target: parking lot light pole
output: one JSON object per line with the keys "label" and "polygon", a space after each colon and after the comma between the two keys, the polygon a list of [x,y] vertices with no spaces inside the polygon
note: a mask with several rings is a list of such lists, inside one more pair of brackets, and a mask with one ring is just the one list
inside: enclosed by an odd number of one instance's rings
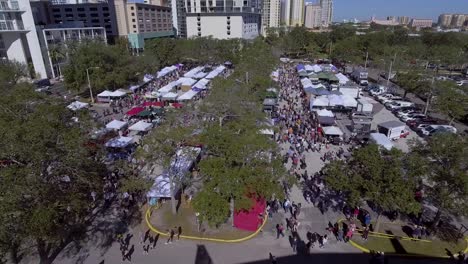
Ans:
{"label": "parking lot light pole", "polygon": [[96,66],[94,67],[90,67],[86,69],[87,78],[89,91],[90,93],[91,102],[94,103],[94,97],[92,91],[90,80],[89,73],[89,69],[97,69],[101,68]]}

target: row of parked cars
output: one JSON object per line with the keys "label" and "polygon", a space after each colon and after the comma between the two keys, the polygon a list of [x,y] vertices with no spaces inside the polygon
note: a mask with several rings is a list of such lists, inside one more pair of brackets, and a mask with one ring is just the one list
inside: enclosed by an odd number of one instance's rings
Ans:
{"label": "row of parked cars", "polygon": [[408,100],[399,96],[388,93],[385,87],[381,86],[374,86],[369,88],[368,92],[378,101],[382,104],[410,128],[421,136],[426,137],[439,133],[457,133],[457,129],[455,127],[448,125],[446,121],[428,116],[421,111],[415,104]]}

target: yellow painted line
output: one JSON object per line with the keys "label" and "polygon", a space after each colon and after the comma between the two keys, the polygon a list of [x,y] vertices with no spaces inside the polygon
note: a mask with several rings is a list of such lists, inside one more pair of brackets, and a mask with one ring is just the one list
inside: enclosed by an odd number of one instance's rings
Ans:
{"label": "yellow painted line", "polygon": [[370,250],[358,244],[351,240],[347,241],[354,247],[366,253],[370,253]]}
{"label": "yellow painted line", "polygon": [[[198,237],[181,235],[180,238],[183,238],[193,240],[197,240],[214,242],[229,243],[237,243],[245,241],[250,239],[256,236],[263,228],[267,221],[267,215],[265,215],[264,220],[261,226],[253,233],[246,237],[238,239],[221,239],[205,237]],[[160,235],[168,237],[170,233],[165,233],[161,231],[160,231],[150,224],[150,214],[151,208],[148,208],[145,214],[145,220],[147,225],[150,229],[152,231]]]}

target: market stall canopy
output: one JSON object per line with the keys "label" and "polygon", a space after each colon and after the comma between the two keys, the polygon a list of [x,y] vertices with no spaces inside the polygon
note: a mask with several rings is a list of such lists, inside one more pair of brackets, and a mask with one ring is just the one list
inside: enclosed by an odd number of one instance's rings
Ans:
{"label": "market stall canopy", "polygon": [[371,133],[370,136],[370,140],[374,142],[376,144],[383,147],[388,150],[391,150],[394,146],[390,139],[385,135],[380,133]]}
{"label": "market stall canopy", "polygon": [[324,125],[334,125],[335,123],[335,119],[334,117],[324,116],[318,116],[318,120],[319,124]]}
{"label": "market stall canopy", "polygon": [[145,74],[143,80],[143,82],[147,83],[148,82],[149,82],[154,79],[154,76],[150,74]]}
{"label": "market stall canopy", "polygon": [[328,96],[329,101],[329,105],[332,106],[342,106],[344,105],[344,101],[342,96],[338,95],[334,95],[332,94]]}
{"label": "market stall canopy", "polygon": [[310,106],[311,108],[318,107],[324,107],[329,106],[329,101],[328,97],[324,96],[319,96],[312,100],[311,99]]}
{"label": "market stall canopy", "polygon": [[106,90],[97,95],[99,97],[122,97],[126,95],[127,95],[127,93],[122,91],[118,90],[112,92],[113,91],[111,91]]}
{"label": "market stall canopy", "polygon": [[304,88],[309,87],[311,87],[313,85],[310,79],[308,78],[302,78],[301,81],[301,83]]}
{"label": "market stall canopy", "polygon": [[328,117],[333,117],[335,116],[332,111],[324,109],[320,109],[322,110],[318,110],[314,111],[317,113],[317,116]]}
{"label": "market stall canopy", "polygon": [[204,78],[200,80],[192,87],[195,88],[200,89],[204,90],[202,89],[207,89],[207,86],[209,82],[209,80],[205,78]]}
{"label": "market stall canopy", "polygon": [[124,148],[128,146],[132,143],[133,139],[132,137],[117,137],[115,138],[114,138],[105,143],[106,148],[107,147],[118,148]]}
{"label": "market stall canopy", "polygon": [[158,90],[159,93],[164,94],[169,92],[175,87],[179,85],[179,81],[173,81],[169,83],[163,87]]}
{"label": "market stall canopy", "polygon": [[194,85],[197,81],[197,80],[191,78],[187,78],[183,77],[178,80],[178,83],[183,86],[190,86]]}
{"label": "market stall canopy", "polygon": [[204,77],[208,75],[209,74],[204,72],[200,72],[196,74],[195,75],[193,78],[198,79],[204,78]]}
{"label": "market stall canopy", "polygon": [[169,93],[165,93],[162,97],[163,100],[174,100],[176,99],[178,95],[177,94],[172,92],[167,92]]}
{"label": "market stall canopy", "polygon": [[139,121],[128,128],[130,129],[128,130],[139,131],[149,131],[151,129],[152,125],[151,123],[147,123],[143,121]]}
{"label": "market stall canopy", "polygon": [[279,76],[279,72],[280,71],[276,70],[272,72],[270,76],[274,81],[278,81]]}
{"label": "market stall canopy", "polygon": [[325,135],[333,135],[342,136],[343,134],[343,133],[339,127],[333,126],[329,126],[325,127],[322,127],[322,129]]}
{"label": "market stall canopy", "polygon": [[157,109],[141,111],[137,116],[140,117],[147,117],[152,115],[155,116],[160,116],[164,114],[164,109],[160,108]]}
{"label": "market stall canopy", "polygon": [[135,107],[133,108],[126,113],[126,115],[130,116],[134,116],[139,114],[141,112],[145,110],[145,108],[143,107]]}
{"label": "market stall canopy", "polygon": [[162,95],[158,92],[152,91],[154,92],[148,92],[144,94],[144,97],[148,99],[155,99],[160,97]]}
{"label": "market stall canopy", "polygon": [[170,179],[168,173],[160,175],[155,179],[153,186],[149,189],[151,190],[147,193],[147,197],[162,198],[169,198],[171,197],[170,186]]}
{"label": "market stall canopy", "polygon": [[208,79],[212,79],[216,77],[226,69],[226,67],[222,65],[219,66],[210,72],[205,78]]}
{"label": "market stall canopy", "polygon": [[340,84],[345,84],[349,82],[350,81],[349,78],[345,76],[345,75],[341,73],[338,73],[335,75],[338,79]]}
{"label": "market stall canopy", "polygon": [[112,121],[107,124],[106,123],[106,128],[108,129],[119,130],[123,128],[127,125],[127,122],[122,121],[118,120],[112,120]]}
{"label": "market stall canopy", "polygon": [[188,91],[177,98],[178,101],[190,100],[194,98],[198,93],[198,91],[190,90]]}
{"label": "market stall canopy", "polygon": [[166,67],[161,70],[157,73],[157,78],[159,78],[163,77],[168,74],[176,70],[177,68],[177,66],[173,66],[175,65],[167,67]]}
{"label": "market stall canopy", "polygon": [[348,107],[357,107],[358,102],[357,101],[356,99],[350,96],[345,96],[347,95],[343,96],[342,95],[343,101],[343,106]]}
{"label": "market stall canopy", "polygon": [[73,102],[67,106],[67,108],[73,111],[77,111],[81,109],[88,108],[89,106],[89,104],[88,103],[78,102],[80,101],[76,101],[74,102]]}
{"label": "market stall canopy", "polygon": [[274,130],[272,129],[261,129],[260,128],[259,133],[265,135],[269,135],[273,136],[274,134]]}
{"label": "market stall canopy", "polygon": [[306,90],[306,92],[316,95],[329,95],[330,93],[327,89],[323,88],[313,89],[315,88],[307,87]]}
{"label": "market stall canopy", "polygon": [[298,64],[296,67],[297,72],[306,71],[304,65],[302,64]]}
{"label": "market stall canopy", "polygon": [[148,107],[152,106],[157,107],[164,107],[164,102],[147,102],[149,101],[143,103],[143,107]]}
{"label": "market stall canopy", "polygon": [[192,78],[194,77],[206,67],[203,66],[200,66],[196,67],[192,69],[186,73],[185,72],[184,77]]}

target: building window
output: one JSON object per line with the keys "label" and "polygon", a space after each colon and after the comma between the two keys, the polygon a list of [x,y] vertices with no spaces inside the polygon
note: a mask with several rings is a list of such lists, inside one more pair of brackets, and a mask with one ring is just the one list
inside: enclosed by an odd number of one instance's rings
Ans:
{"label": "building window", "polygon": [[144,24],[140,24],[139,27],[140,28],[144,28]]}
{"label": "building window", "polygon": [[77,8],[77,11],[82,12],[86,11],[85,10],[84,8]]}
{"label": "building window", "polygon": [[69,18],[73,18],[73,14],[66,14],[66,17]]}
{"label": "building window", "polygon": [[132,22],[135,22],[135,19],[132,19]]}
{"label": "building window", "polygon": [[105,11],[109,11],[109,8],[107,7],[103,7],[102,10]]}
{"label": "building window", "polygon": [[100,22],[99,19],[92,19],[91,22],[94,23],[99,23]]}
{"label": "building window", "polygon": [[61,18],[61,15],[60,14],[56,14],[55,16],[54,14],[54,18]]}
{"label": "building window", "polygon": [[65,8],[65,10],[64,8],[65,12],[72,12],[73,11],[72,8]]}
{"label": "building window", "polygon": [[137,33],[137,31],[135,30],[132,32]]}
{"label": "building window", "polygon": [[130,9],[133,10],[134,10],[134,7],[132,5]]}
{"label": "building window", "polygon": [[55,8],[51,10],[54,12],[60,12],[60,9],[59,8]]}
{"label": "building window", "polygon": [[134,14],[132,11],[131,16],[135,16],[135,12]]}
{"label": "building window", "polygon": [[77,17],[80,17],[85,18],[86,16],[86,14],[82,13],[77,15],[79,16]]}
{"label": "building window", "polygon": [[201,37],[201,33],[199,32],[198,31],[198,36]]}
{"label": "building window", "polygon": [[227,35],[230,35],[232,33],[229,31],[227,31]]}
{"label": "building window", "polygon": [[103,16],[106,17],[110,17],[110,13],[103,13]]}
{"label": "building window", "polygon": [[97,11],[99,10],[95,7],[92,7],[88,9],[91,11]]}
{"label": "building window", "polygon": [[138,7],[138,10],[142,10],[142,7]]}
{"label": "building window", "polygon": [[96,13],[93,13],[89,15],[92,17],[98,17],[100,16]]}

